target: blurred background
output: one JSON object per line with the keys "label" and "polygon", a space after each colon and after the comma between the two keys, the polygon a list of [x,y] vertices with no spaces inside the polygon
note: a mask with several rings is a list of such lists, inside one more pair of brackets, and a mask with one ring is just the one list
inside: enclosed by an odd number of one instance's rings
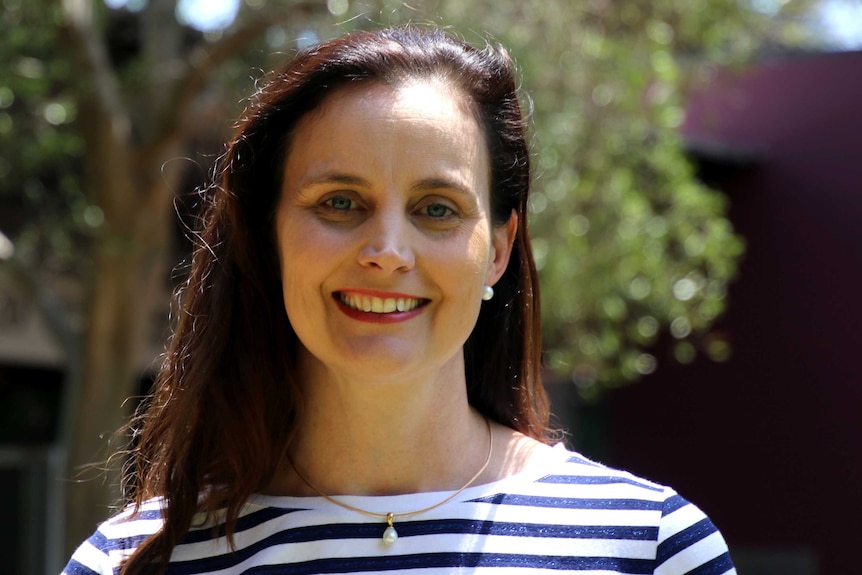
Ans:
{"label": "blurred background", "polygon": [[185,278],[201,188],[254,87],[295,50],[352,30],[409,22],[446,26],[471,43],[501,42],[520,64],[532,142],[535,184],[531,207],[535,254],[542,279],[546,378],[557,426],[567,431],[566,442],[588,456],[674,487],[705,510],[725,534],[741,575],[847,575],[857,573],[862,509],[862,363],[860,357],[862,247],[862,0],[544,0],[327,0],[1,0],[0,5],[0,500],[2,573],[54,574],[119,500],[118,471],[127,438],[115,434],[153,380],[170,326],[171,293]]}

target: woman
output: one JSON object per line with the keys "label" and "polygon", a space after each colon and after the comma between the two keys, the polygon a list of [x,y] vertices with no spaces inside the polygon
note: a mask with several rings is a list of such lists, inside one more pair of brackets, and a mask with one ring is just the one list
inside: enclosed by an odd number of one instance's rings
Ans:
{"label": "woman", "polygon": [[734,573],[724,541],[706,516],[669,489],[599,465],[551,444],[547,403],[539,378],[540,340],[538,292],[527,227],[529,162],[512,63],[503,51],[478,51],[437,31],[407,28],[347,35],[300,54],[258,94],[223,159],[220,182],[213,188],[189,282],[181,298],[179,323],[153,396],[133,427],[140,431],[130,483],[133,506],[104,524],[74,555],[65,573],[241,573],[494,572],[517,567],[527,573],[548,570],[595,570],[604,573]]}

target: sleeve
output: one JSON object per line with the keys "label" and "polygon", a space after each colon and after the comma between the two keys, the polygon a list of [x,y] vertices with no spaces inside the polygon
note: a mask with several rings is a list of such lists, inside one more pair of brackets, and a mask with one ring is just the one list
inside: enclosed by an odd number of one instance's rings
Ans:
{"label": "sleeve", "polygon": [[60,575],[114,575],[114,569],[106,547],[107,540],[101,532],[97,531],[75,551],[70,560]]}
{"label": "sleeve", "polygon": [[721,534],[708,517],[698,508],[677,494],[672,492],[665,501],[660,523],[655,575],[737,575],[727,545]]}

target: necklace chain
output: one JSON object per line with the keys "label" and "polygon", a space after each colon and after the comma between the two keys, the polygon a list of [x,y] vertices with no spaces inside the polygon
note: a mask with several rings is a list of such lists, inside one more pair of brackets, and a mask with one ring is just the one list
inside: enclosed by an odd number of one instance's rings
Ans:
{"label": "necklace chain", "polygon": [[487,468],[492,457],[493,449],[493,436],[489,420],[485,417],[485,422],[488,430],[489,444],[487,456],[482,466],[465,484],[442,500],[432,505],[417,510],[405,512],[376,512],[360,508],[341,501],[323,492],[306,478],[300,471],[288,453],[288,461],[299,478],[316,493],[328,501],[339,506],[368,516],[385,518],[388,526],[384,532],[383,541],[392,544],[398,537],[392,523],[395,518],[404,518],[414,516],[437,508],[447,503],[456,497],[476,481]]}

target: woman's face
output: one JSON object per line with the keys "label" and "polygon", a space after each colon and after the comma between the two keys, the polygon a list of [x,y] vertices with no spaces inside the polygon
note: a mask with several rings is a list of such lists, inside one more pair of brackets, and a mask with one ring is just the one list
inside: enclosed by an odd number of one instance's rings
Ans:
{"label": "woman's face", "polygon": [[292,136],[277,215],[277,236],[286,313],[302,345],[300,353],[336,375],[387,380],[429,374],[461,360],[462,346],[474,327],[481,305],[482,286],[494,284],[505,271],[517,223],[515,214],[507,225],[494,228],[490,220],[489,159],[483,135],[464,95],[437,81],[416,81],[399,87],[365,84],[342,88],[329,95],[320,107],[300,120]]}

